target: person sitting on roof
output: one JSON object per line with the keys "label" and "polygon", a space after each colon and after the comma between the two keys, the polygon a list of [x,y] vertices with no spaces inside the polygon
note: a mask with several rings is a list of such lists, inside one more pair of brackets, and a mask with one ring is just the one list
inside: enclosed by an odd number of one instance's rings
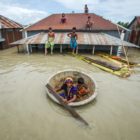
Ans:
{"label": "person sitting on roof", "polygon": [[91,30],[92,28],[93,23],[91,21],[91,17],[89,15],[88,18],[86,25],[86,29]]}
{"label": "person sitting on roof", "polygon": [[88,87],[85,83],[83,78],[81,76],[79,79],[78,77],[77,84],[77,96],[80,97],[81,97],[88,94],[90,92]]}
{"label": "person sitting on roof", "polygon": [[85,6],[85,14],[88,14],[89,10],[87,4]]}
{"label": "person sitting on roof", "polygon": [[45,45],[45,55],[47,55],[47,49],[50,48],[51,48],[51,54],[53,54],[54,41],[55,37],[55,33],[53,32],[51,26],[49,29],[48,35],[48,39]]}
{"label": "person sitting on roof", "polygon": [[64,84],[61,86],[61,88],[56,89],[56,92],[63,91],[63,92],[59,94],[63,101],[67,104],[75,101],[77,97],[76,93],[77,95],[77,88],[75,85],[74,87],[73,80],[71,77],[67,77],[65,80]]}
{"label": "person sitting on roof", "polygon": [[66,23],[66,18],[64,13],[62,13],[61,22],[62,24]]}
{"label": "person sitting on roof", "polygon": [[76,33],[76,27],[73,27],[72,31],[73,30],[71,33],[68,33],[68,37],[70,37],[70,46],[72,49],[72,53],[75,53],[76,49],[78,45],[77,44],[78,35]]}

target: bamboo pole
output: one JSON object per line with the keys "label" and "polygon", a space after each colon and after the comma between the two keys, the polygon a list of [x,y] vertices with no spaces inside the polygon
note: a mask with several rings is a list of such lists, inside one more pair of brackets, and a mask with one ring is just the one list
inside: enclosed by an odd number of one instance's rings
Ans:
{"label": "bamboo pole", "polygon": [[62,47],[62,43],[60,46],[60,52],[61,54],[63,50]]}
{"label": "bamboo pole", "polygon": [[118,32],[121,40],[121,42],[125,56],[128,66],[129,69],[130,67],[129,60],[127,56],[127,55],[123,41],[121,37],[121,35],[118,25],[116,25],[117,27]]}
{"label": "bamboo pole", "polygon": [[113,47],[112,45],[110,48],[110,55],[112,55]]}

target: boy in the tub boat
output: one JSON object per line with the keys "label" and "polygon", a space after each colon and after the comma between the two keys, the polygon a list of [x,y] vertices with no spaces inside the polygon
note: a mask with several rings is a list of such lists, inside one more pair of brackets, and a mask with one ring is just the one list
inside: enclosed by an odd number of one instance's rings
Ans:
{"label": "boy in the tub boat", "polygon": [[66,78],[66,79],[63,85],[58,89],[56,89],[56,92],[63,91],[63,92],[59,94],[63,101],[67,104],[75,101],[77,97],[77,87],[74,85],[73,80],[71,77],[70,77]]}

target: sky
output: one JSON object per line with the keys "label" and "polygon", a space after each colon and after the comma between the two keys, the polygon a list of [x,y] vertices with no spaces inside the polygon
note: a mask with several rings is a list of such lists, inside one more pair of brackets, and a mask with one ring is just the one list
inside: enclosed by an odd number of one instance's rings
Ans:
{"label": "sky", "polygon": [[123,22],[131,22],[134,17],[136,16],[140,16],[140,0],[0,0],[0,15],[6,16],[7,17],[21,24],[25,25],[32,24],[52,14],[57,13],[72,13],[73,10],[76,13],[83,13],[84,11],[84,5],[88,3],[89,11],[90,13],[94,13],[114,22],[122,21]]}

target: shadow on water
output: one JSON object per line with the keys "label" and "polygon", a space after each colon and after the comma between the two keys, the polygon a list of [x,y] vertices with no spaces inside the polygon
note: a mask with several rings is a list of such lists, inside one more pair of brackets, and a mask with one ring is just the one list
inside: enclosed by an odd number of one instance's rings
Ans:
{"label": "shadow on water", "polygon": [[[94,106],[96,105],[97,101],[97,99],[95,99],[89,103],[86,104],[81,106],[73,107],[71,108],[74,108],[77,112],[81,113],[85,112],[84,113],[89,110]],[[46,92],[46,97],[47,101],[51,106],[52,108],[56,110],[57,109],[62,108],[60,109],[64,111],[65,109],[59,104],[54,101],[49,97],[47,93]],[[61,111],[58,113],[61,114],[63,113],[59,113],[62,111],[58,110]],[[69,114],[68,116],[70,116]]]}
{"label": "shadow on water", "polygon": [[[49,97],[47,93],[46,92],[46,97],[47,101],[53,110],[60,115],[71,118],[73,118],[69,112],[59,104],[54,101]],[[85,105],[77,107],[73,107],[77,113],[85,119],[87,119],[81,114],[85,113],[88,113],[88,109],[89,110],[94,106],[96,105],[97,101],[97,99],[94,99],[93,101]],[[75,118],[72,122],[73,123],[77,124],[78,127],[85,129],[88,131],[89,131],[94,128],[95,128],[94,121],[93,123],[90,119],[90,123],[88,120],[86,120],[89,124],[89,126],[87,126],[80,122],[80,121],[76,119]],[[74,120],[76,121],[74,122],[73,122]]]}

